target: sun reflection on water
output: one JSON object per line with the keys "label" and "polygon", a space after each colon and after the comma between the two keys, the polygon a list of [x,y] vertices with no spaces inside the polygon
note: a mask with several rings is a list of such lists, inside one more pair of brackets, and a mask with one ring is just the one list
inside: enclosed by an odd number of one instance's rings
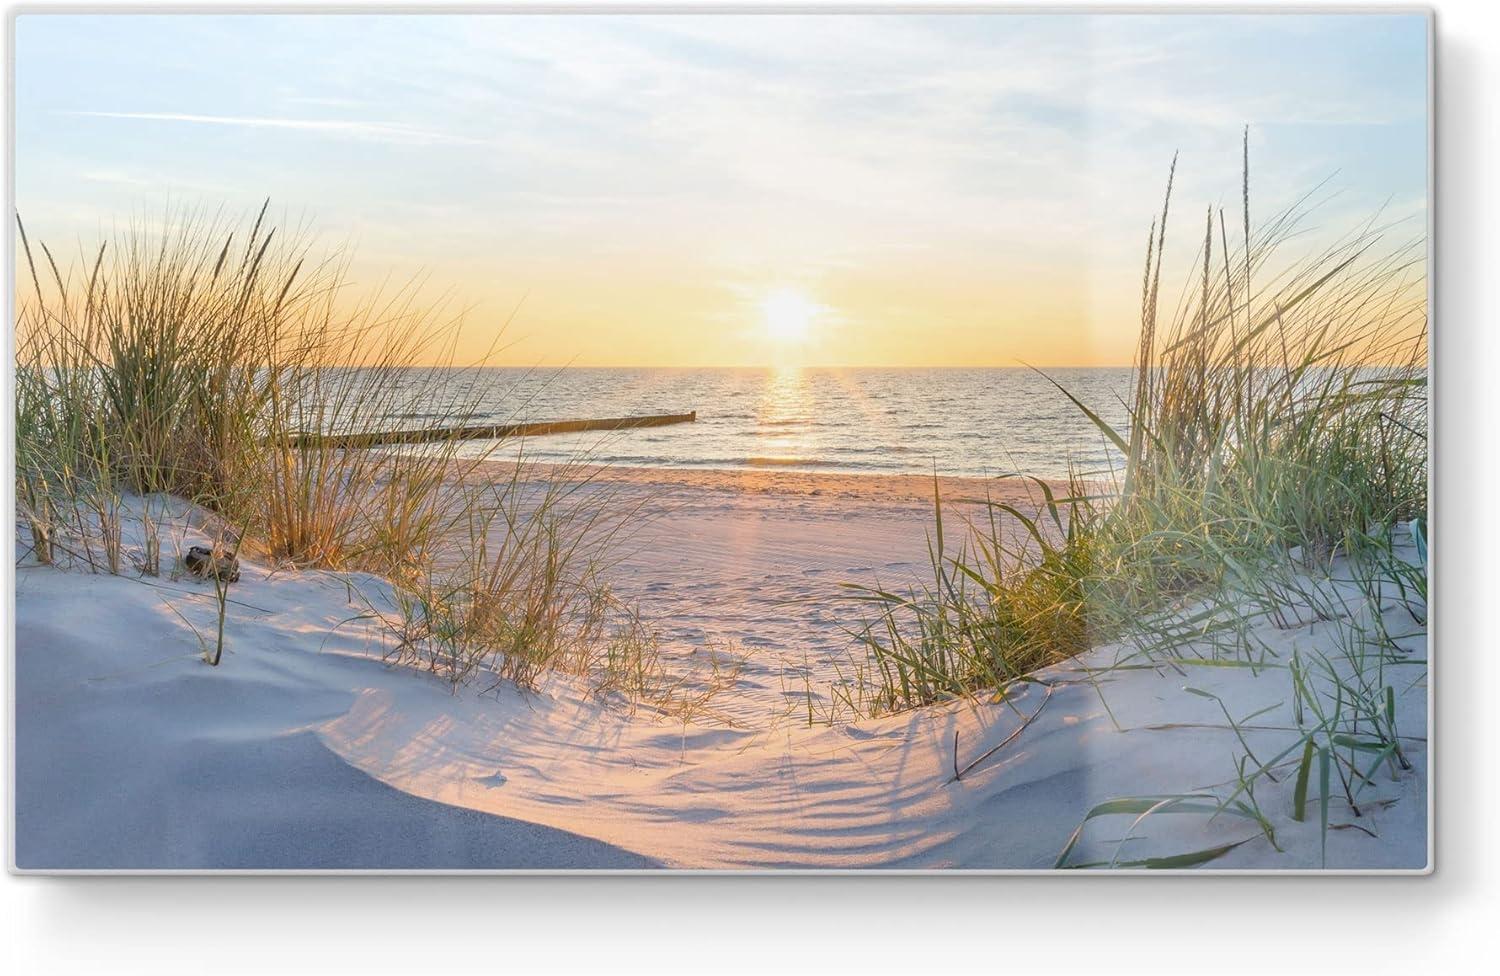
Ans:
{"label": "sun reflection on water", "polygon": [[812,405],[806,369],[795,365],[771,367],[767,372],[765,385],[758,405],[756,459],[762,463],[785,463],[808,458],[807,434],[812,422]]}

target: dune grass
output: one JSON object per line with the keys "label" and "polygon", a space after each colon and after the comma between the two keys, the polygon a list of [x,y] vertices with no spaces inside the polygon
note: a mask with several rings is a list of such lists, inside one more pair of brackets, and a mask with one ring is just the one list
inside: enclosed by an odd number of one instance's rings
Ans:
{"label": "dune grass", "polygon": [[[1396,680],[1423,681],[1426,668],[1388,632],[1386,608],[1397,602],[1419,628],[1425,625],[1426,565],[1395,552],[1409,531],[1424,540],[1428,485],[1425,249],[1421,238],[1402,239],[1399,225],[1370,220],[1324,249],[1288,255],[1315,206],[1311,195],[1252,231],[1247,153],[1237,245],[1231,245],[1227,215],[1208,208],[1198,252],[1174,313],[1163,312],[1161,287],[1172,186],[1148,237],[1136,367],[1127,430],[1111,428],[1094,408],[1058,386],[1119,453],[1119,468],[1077,475],[1063,488],[1038,482],[1031,512],[991,503],[988,517],[955,532],[936,497],[930,582],[905,592],[847,584],[865,622],[856,634],[871,659],[859,697],[874,711],[892,711],[960,697],[1002,694],[1008,683],[1107,642],[1135,649],[1119,663],[1188,666],[1197,663],[1261,668],[1285,676],[1299,723],[1280,756],[1236,755],[1234,785],[1222,795],[1122,798],[1088,811],[1084,818],[1195,813],[1246,818],[1275,843],[1270,820],[1254,803],[1254,787],[1289,766],[1298,785],[1297,820],[1309,789],[1320,798],[1320,819],[1326,837],[1333,794],[1358,815],[1358,793],[1378,765],[1404,766],[1392,705]],[[1313,620],[1333,630],[1335,651],[1288,659],[1256,634],[1262,622],[1281,632]],[[1131,865],[1182,868],[1221,856],[1229,847]],[[1071,864],[1077,834],[1058,863]]]}
{"label": "dune grass", "polygon": [[934,479],[935,530],[929,540],[930,583],[907,591],[855,583],[845,584],[846,593],[869,619],[855,635],[869,653],[869,665],[858,669],[862,687],[841,694],[852,711],[891,712],[1000,688],[1044,666],[1087,649],[1096,636],[1087,585],[1094,577],[1096,512],[1082,482],[1060,497],[1047,482],[1036,480],[1042,513],[1034,516],[1005,503],[986,502],[987,516],[982,525],[960,524],[955,534]]}
{"label": "dune grass", "polygon": [[[152,498],[178,496],[210,514],[215,547],[259,556],[274,567],[369,572],[394,583],[402,607],[371,617],[397,637],[395,659],[441,673],[457,687],[481,676],[531,687],[549,669],[594,676],[601,687],[619,688],[649,649],[644,642],[605,639],[629,613],[611,598],[599,575],[611,541],[631,523],[632,511],[603,490],[581,498],[590,481],[586,464],[538,467],[496,445],[446,438],[401,448],[349,449],[300,434],[389,429],[446,430],[467,425],[483,403],[482,371],[495,349],[471,363],[457,359],[460,322],[410,286],[357,297],[342,250],[315,253],[309,233],[282,233],[263,208],[240,225],[191,213],[170,214],[160,228],[136,221],[65,270],[17,219],[26,271],[17,310],[17,491],[19,520],[30,556],[41,563],[113,574],[162,573],[162,514],[153,517]],[[144,542],[129,561],[122,557],[121,510],[139,495]],[[205,657],[217,664],[226,638],[221,630]]]}

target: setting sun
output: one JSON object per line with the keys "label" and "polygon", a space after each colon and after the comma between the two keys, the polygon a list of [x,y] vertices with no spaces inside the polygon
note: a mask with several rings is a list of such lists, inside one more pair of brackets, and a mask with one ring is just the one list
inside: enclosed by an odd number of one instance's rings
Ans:
{"label": "setting sun", "polygon": [[786,289],[779,289],[766,296],[761,305],[762,324],[767,336],[779,342],[800,342],[807,340],[812,323],[824,311],[823,307],[811,301],[801,293]]}

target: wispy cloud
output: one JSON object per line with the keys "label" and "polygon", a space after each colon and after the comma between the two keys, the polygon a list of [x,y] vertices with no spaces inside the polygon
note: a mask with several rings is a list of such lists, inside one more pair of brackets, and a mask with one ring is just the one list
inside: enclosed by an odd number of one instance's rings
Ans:
{"label": "wispy cloud", "polygon": [[303,131],[410,144],[475,144],[477,140],[394,122],[336,119],[307,119],[216,115],[158,112],[122,112],[77,110],[63,113],[68,115],[101,118],[199,124],[251,128],[262,128]]}

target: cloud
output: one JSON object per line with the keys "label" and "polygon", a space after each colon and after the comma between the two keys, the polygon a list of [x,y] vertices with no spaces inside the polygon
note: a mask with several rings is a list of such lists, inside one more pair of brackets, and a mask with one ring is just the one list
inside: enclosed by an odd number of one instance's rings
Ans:
{"label": "cloud", "polygon": [[314,132],[407,144],[472,144],[479,141],[393,122],[328,119],[302,119],[213,115],[182,113],[145,112],[71,111],[62,114],[99,118],[187,123],[252,128],[265,128]]}

